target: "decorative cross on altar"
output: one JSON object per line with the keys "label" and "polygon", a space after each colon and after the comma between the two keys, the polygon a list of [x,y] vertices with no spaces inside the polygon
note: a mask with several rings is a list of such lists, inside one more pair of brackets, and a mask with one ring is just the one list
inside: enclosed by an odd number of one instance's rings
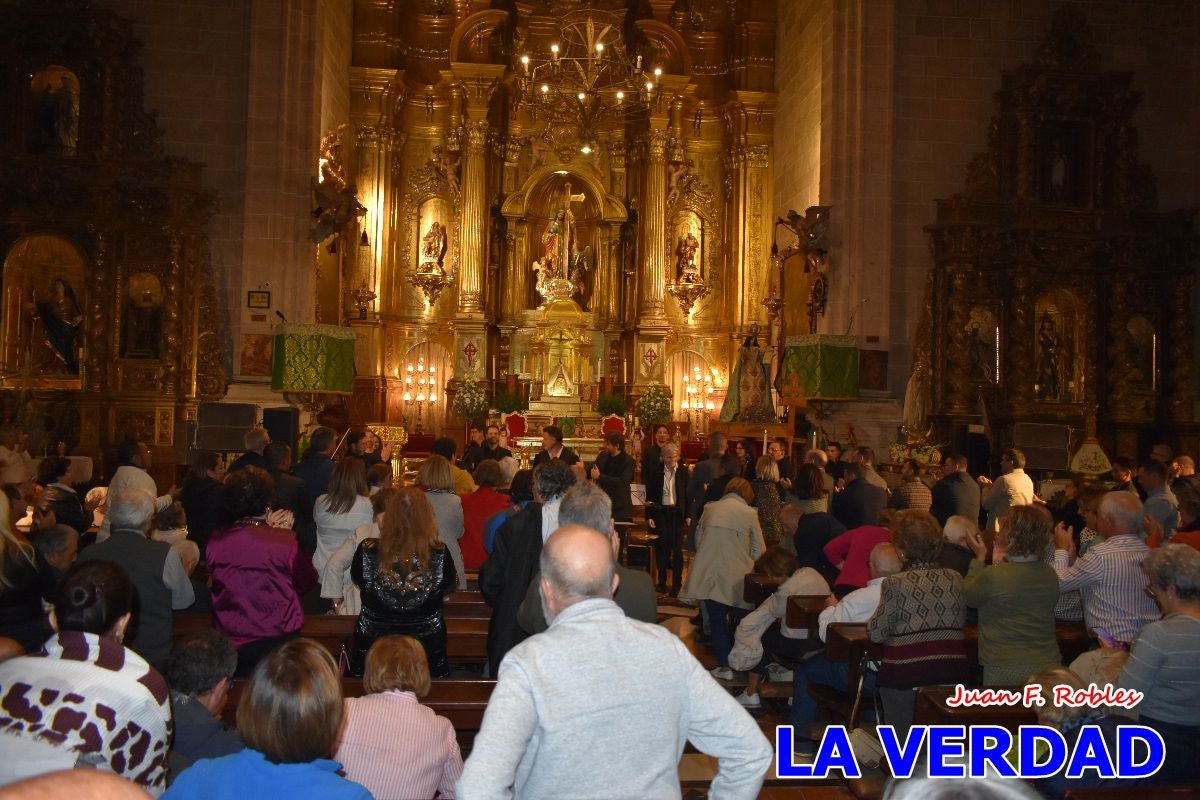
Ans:
{"label": "decorative cross on altar", "polygon": [[560,214],[561,218],[559,246],[557,262],[565,270],[570,263],[573,251],[573,246],[575,239],[575,219],[570,205],[575,202],[582,202],[585,198],[584,194],[572,194],[570,181],[565,181],[563,189],[563,206]]}

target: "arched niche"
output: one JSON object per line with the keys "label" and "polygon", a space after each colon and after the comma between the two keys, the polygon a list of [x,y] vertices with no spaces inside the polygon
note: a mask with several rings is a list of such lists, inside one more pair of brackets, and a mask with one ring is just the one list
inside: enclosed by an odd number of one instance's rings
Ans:
{"label": "arched niche", "polygon": [[26,140],[28,151],[32,153],[55,153],[63,155],[75,155],[78,146],[81,90],[79,81],[74,72],[65,67],[51,64],[35,71],[30,78],[27,103]]}
{"label": "arched niche", "polygon": [[1042,294],[1036,299],[1034,321],[1034,398],[1039,403],[1080,403],[1084,397],[1086,326],[1086,312],[1081,299],[1066,289],[1056,288]]}
{"label": "arched niche", "polygon": [[121,353],[123,358],[140,359],[156,359],[160,358],[163,333],[162,312],[165,295],[161,282],[157,276],[149,272],[138,272],[130,275],[126,283],[126,300],[123,324]]}
{"label": "arched niche", "polygon": [[997,384],[1000,379],[999,371],[1000,357],[999,349],[1000,333],[997,313],[989,306],[977,305],[971,307],[969,311],[966,334],[968,347],[970,379],[975,382],[991,385]]}
{"label": "arched niche", "polygon": [[[526,217],[530,223],[526,228],[527,246],[531,265],[519,265],[532,269],[532,262],[539,261],[544,265],[549,260],[561,277],[568,277],[580,288],[575,298],[583,310],[592,308],[596,287],[596,255],[599,251],[599,229],[601,221],[602,199],[587,182],[568,171],[556,171],[546,176],[527,192]],[[527,308],[537,308],[543,304],[543,298],[538,294],[536,281],[529,281],[525,298]]]}
{"label": "arched niche", "polygon": [[1130,358],[1133,368],[1130,372],[1131,382],[1136,390],[1150,392],[1156,391],[1158,387],[1158,337],[1156,329],[1151,320],[1140,314],[1131,317],[1125,327],[1129,336]]}
{"label": "arched niche", "polygon": [[84,323],[86,264],[84,255],[71,240],[52,234],[34,234],[18,240],[6,254],[3,267],[2,341],[3,353],[2,369],[7,383],[34,386],[50,386],[58,388],[81,388],[80,366],[84,341]]}
{"label": "arched niche", "polygon": [[725,392],[726,376],[721,366],[699,351],[691,349],[680,349],[668,354],[663,365],[663,381],[672,391],[672,417],[678,423],[687,423],[685,427],[689,434],[704,434],[720,410]]}

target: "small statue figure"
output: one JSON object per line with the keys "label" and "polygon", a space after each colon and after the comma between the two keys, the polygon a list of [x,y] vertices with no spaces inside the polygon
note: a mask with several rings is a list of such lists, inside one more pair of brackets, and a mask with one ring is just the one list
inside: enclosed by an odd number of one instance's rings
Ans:
{"label": "small statue figure", "polygon": [[422,241],[422,261],[420,270],[424,273],[433,273],[445,275],[444,264],[444,257],[447,250],[447,240],[445,227],[435,220],[430,226]]}
{"label": "small statue figure", "polygon": [[699,245],[698,240],[690,230],[686,236],[681,238],[677,250],[677,280],[681,283],[702,283],[702,277],[695,258]]}
{"label": "small statue figure", "polygon": [[1053,319],[1048,315],[1043,315],[1040,321],[1038,337],[1040,354],[1039,358],[1037,388],[1037,400],[1058,400],[1060,395],[1060,382],[1058,364],[1058,353],[1060,346],[1060,339],[1055,327]]}

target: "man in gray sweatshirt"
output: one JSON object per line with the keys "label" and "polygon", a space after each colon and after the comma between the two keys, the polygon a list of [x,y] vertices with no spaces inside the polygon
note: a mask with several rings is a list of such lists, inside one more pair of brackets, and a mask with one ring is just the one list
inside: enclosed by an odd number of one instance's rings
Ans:
{"label": "man in gray sweatshirt", "polygon": [[720,800],[756,797],[773,758],[772,748],[750,715],[717,683],[673,634],[659,626],[628,619],[611,598],[617,586],[614,558],[607,538],[586,527],[570,524],[551,534],[541,554],[542,592],[549,629],[511,649],[501,664],[497,683],[457,789],[459,798],[635,798],[642,800],[679,797],[678,763],[687,741],[719,760],[720,768],[711,785],[710,797]]}

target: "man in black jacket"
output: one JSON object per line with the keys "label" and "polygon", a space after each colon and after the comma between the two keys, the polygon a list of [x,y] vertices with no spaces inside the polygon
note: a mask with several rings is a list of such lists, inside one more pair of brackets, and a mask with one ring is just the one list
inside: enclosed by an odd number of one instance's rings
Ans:
{"label": "man in black jacket", "polygon": [[528,636],[518,623],[518,611],[534,574],[540,569],[539,560],[544,539],[558,526],[556,517],[550,530],[542,531],[551,520],[543,520],[542,504],[562,496],[575,482],[575,474],[565,462],[554,458],[534,471],[535,500],[502,524],[496,535],[492,553],[480,568],[479,583],[481,592],[493,611],[489,624],[488,644],[489,674],[494,677],[505,654]]}
{"label": "man in black jacket", "polygon": [[944,457],[941,478],[932,488],[932,501],[931,512],[943,528],[950,516],[963,516],[978,523],[980,512],[981,491],[979,486],[967,471],[968,461],[963,455],[951,454]]}
{"label": "man in black jacket", "polygon": [[563,440],[564,436],[561,428],[555,425],[548,425],[543,428],[542,435],[543,449],[535,456],[532,466],[535,468],[553,459],[563,460],[568,466],[579,462],[579,456],[564,445]]}
{"label": "man in black jacket", "polygon": [[633,509],[630,490],[635,470],[635,461],[624,450],[625,441],[621,433],[611,432],[605,435],[605,450],[599,454],[590,471],[590,477],[602,488],[612,501],[612,515],[615,522],[631,522]]}
{"label": "man in black jacket", "polygon": [[869,466],[861,462],[848,462],[843,466],[844,474],[845,488],[834,496],[831,509],[833,516],[849,530],[865,525],[877,525],[880,515],[886,507],[888,498],[885,490],[868,482],[863,476]]}
{"label": "man in black jacket", "polygon": [[685,525],[690,524],[687,518],[689,473],[681,464],[678,445],[672,442],[661,444],[658,469],[642,476],[646,486],[647,500],[646,514],[648,526],[658,537],[655,543],[658,568],[657,587],[659,593],[666,593],[666,577],[669,570],[672,576],[670,596],[677,596],[680,590],[683,565],[682,540]]}

